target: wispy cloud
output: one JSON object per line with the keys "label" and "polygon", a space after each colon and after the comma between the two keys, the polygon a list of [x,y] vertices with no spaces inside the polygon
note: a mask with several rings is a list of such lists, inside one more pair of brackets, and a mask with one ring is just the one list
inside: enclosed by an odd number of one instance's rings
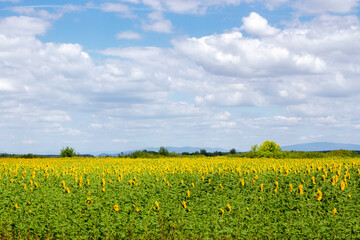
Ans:
{"label": "wispy cloud", "polygon": [[126,32],[121,32],[116,35],[117,39],[136,40],[141,39],[141,35],[138,33],[131,31],[124,31]]}
{"label": "wispy cloud", "polygon": [[10,10],[14,12],[19,14],[28,16],[37,17],[48,20],[56,20],[62,17],[63,17],[63,15],[67,13],[76,11],[80,11],[84,9],[84,8],[85,7],[68,4],[66,5],[41,5],[23,6],[19,6],[11,7]]}
{"label": "wispy cloud", "polygon": [[100,5],[100,9],[103,11],[107,12],[111,12],[118,13],[120,17],[133,18],[137,17],[134,15],[128,5],[119,3],[104,3]]}
{"label": "wispy cloud", "polygon": [[142,27],[145,31],[151,31],[163,33],[171,33],[173,28],[172,24],[170,20],[164,18],[162,13],[160,12],[153,12],[148,15],[148,20],[145,22],[143,22]]}

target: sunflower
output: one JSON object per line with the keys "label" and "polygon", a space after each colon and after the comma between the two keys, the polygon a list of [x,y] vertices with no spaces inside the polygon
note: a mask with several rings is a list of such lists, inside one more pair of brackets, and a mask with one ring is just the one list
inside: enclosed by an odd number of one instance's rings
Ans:
{"label": "sunflower", "polygon": [[113,207],[116,212],[120,210],[119,209],[118,205],[114,205],[114,207]]}
{"label": "sunflower", "polygon": [[316,197],[319,202],[322,198],[322,193],[319,188],[317,191]]}
{"label": "sunflower", "polygon": [[156,201],[155,203],[156,207],[154,207],[154,210],[159,210],[159,203]]}
{"label": "sunflower", "polygon": [[182,205],[186,210],[187,206],[185,201],[184,200],[182,203]]}
{"label": "sunflower", "polygon": [[341,181],[340,188],[342,191],[344,190],[345,186],[345,182],[343,181]]}
{"label": "sunflower", "polygon": [[93,203],[93,199],[89,197],[88,197],[85,202],[88,207],[92,205]]}
{"label": "sunflower", "polygon": [[303,184],[299,185],[299,194],[302,195],[303,193],[303,185],[301,185]]}
{"label": "sunflower", "polygon": [[231,206],[230,204],[226,204],[228,205],[226,206],[228,211],[231,212],[232,211]]}

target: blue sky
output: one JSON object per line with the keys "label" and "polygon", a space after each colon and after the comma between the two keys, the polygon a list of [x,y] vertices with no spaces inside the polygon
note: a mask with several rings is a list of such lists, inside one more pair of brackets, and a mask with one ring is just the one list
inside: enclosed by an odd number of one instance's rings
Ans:
{"label": "blue sky", "polygon": [[172,0],[50,1],[0,0],[0,152],[17,153],[58,153],[63,146],[71,146],[81,153],[134,150],[147,147],[176,146],[216,147],[246,151],[253,145],[270,139],[282,145],[324,141],[360,144],[360,94],[360,43],[359,0],[307,0]]}

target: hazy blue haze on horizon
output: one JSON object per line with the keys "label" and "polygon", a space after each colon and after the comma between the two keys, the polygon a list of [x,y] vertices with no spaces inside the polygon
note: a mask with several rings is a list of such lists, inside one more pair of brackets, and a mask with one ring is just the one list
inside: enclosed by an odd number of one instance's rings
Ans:
{"label": "hazy blue haze on horizon", "polygon": [[252,145],[271,139],[282,146],[310,142],[330,142],[360,144],[360,57],[360,41],[359,0],[338,1],[334,0],[213,0],[108,0],[80,1],[0,0],[0,152],[19,153],[58,153],[63,146],[71,146],[81,153],[134,150],[148,147],[171,146],[179,147],[186,146],[207,147],[248,151]]}

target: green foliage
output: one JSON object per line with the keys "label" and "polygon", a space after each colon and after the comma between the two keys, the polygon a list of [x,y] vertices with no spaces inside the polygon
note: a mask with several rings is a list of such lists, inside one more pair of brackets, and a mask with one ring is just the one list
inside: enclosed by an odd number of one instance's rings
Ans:
{"label": "green foliage", "polygon": [[130,155],[128,156],[131,158],[157,158],[160,156],[155,152],[149,152],[145,150],[141,151],[136,151]]}
{"label": "green foliage", "polygon": [[159,151],[157,152],[162,156],[169,156],[170,154],[168,150],[164,147],[160,147]]}
{"label": "green foliage", "polygon": [[252,146],[251,145],[251,150],[249,151],[253,152],[256,152],[258,149],[258,145],[256,144]]}
{"label": "green foliage", "polygon": [[206,156],[207,154],[207,153],[206,149],[200,149],[200,155],[202,155]]}
{"label": "green foliage", "polygon": [[360,155],[359,153],[354,151],[345,150],[339,149],[341,150],[331,151],[327,153],[326,152],[326,156],[331,157],[359,157]]}
{"label": "green foliage", "polygon": [[76,156],[76,152],[75,152],[74,148],[71,148],[67,146],[67,147],[61,149],[60,152],[60,157],[74,157]]}
{"label": "green foliage", "polygon": [[236,149],[234,148],[232,148],[229,153],[232,154],[236,154]]}
{"label": "green foliage", "polygon": [[29,153],[27,154],[11,154],[1,153],[0,156],[0,158],[28,158],[26,159],[39,158],[44,156],[41,156]]}
{"label": "green foliage", "polygon": [[[352,159],[336,161],[337,164],[328,164],[326,159],[320,164],[315,160],[315,167],[305,164],[288,172],[286,166],[293,166],[288,159],[275,161],[266,159],[267,170],[254,172],[265,159],[253,159],[240,168],[234,158],[229,159],[234,165],[221,161],[206,166],[215,166],[211,172],[200,172],[198,163],[207,162],[205,158],[192,167],[193,172],[167,171],[176,168],[182,164],[174,165],[164,172],[134,171],[153,163],[154,169],[164,164],[162,159],[153,159],[149,162],[140,159],[126,164],[116,161],[108,163],[103,159],[93,166],[101,167],[82,175],[84,184],[80,186],[72,172],[56,176],[54,171],[47,172],[40,168],[29,168],[20,165],[16,176],[12,171],[16,168],[0,166],[0,239],[360,239],[359,217],[360,212],[359,201],[359,162]],[[344,190],[340,190],[340,181],[335,185],[331,185],[332,177],[339,172],[341,181],[347,173],[351,175]],[[88,159],[75,162],[65,158],[66,170],[76,166],[87,167]],[[319,188],[324,196],[321,201],[315,199]],[[304,184],[304,193],[300,196],[298,188],[300,184]],[[127,169],[118,181],[120,172],[114,173],[118,169]],[[63,188],[62,181],[70,188],[70,194]],[[106,182],[103,192],[101,181],[102,177]],[[323,181],[324,170],[330,175]],[[154,209],[156,201],[160,204],[160,209]],[[39,187],[35,187],[30,181],[39,183]],[[186,202],[187,210],[181,205],[182,201]],[[310,179],[314,176],[316,180],[316,186]],[[115,203],[119,206],[119,211],[114,210]],[[197,157],[187,160],[196,162]],[[135,180],[137,185],[129,184]],[[294,186],[290,192],[289,184]],[[37,172],[32,178],[32,171]],[[186,196],[189,189],[191,196]],[[86,185],[86,179],[91,183]],[[338,211],[335,215],[334,208]]]}
{"label": "green foliage", "polygon": [[152,151],[143,150],[141,151],[136,151],[133,153],[125,157],[136,158],[152,158],[169,157],[176,157],[180,155],[175,153],[171,153],[164,147],[160,147],[160,148],[158,152]]}
{"label": "green foliage", "polygon": [[260,147],[259,145],[258,151],[261,152],[267,152],[274,153],[281,152],[281,149],[279,145],[272,141],[265,141]]}

